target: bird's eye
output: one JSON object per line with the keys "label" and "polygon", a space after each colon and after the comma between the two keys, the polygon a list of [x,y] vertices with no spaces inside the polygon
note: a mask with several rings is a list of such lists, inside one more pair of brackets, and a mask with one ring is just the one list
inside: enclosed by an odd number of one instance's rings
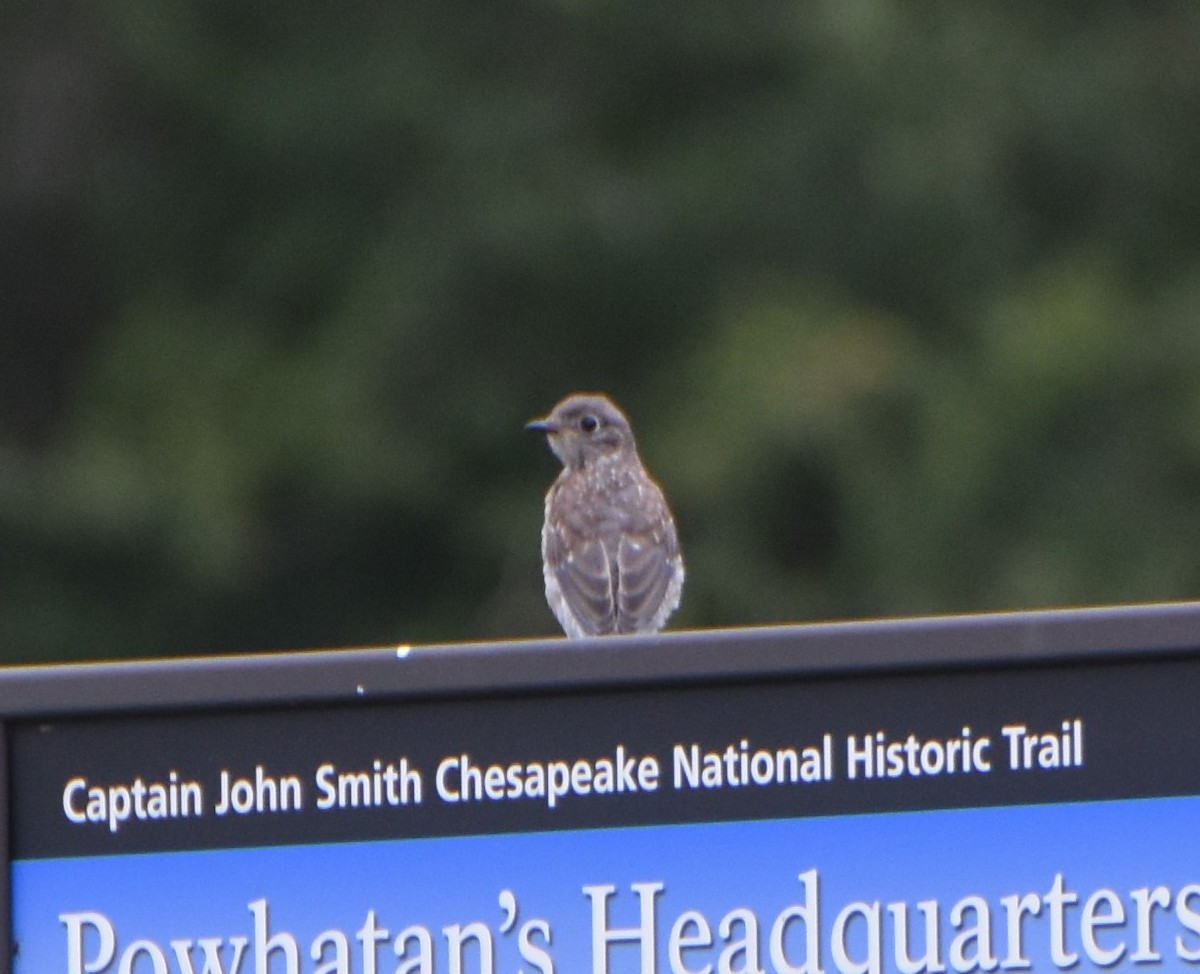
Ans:
{"label": "bird's eye", "polygon": [[590,433],[596,430],[599,424],[597,418],[591,415],[585,415],[580,419],[579,424],[580,428],[586,433]]}

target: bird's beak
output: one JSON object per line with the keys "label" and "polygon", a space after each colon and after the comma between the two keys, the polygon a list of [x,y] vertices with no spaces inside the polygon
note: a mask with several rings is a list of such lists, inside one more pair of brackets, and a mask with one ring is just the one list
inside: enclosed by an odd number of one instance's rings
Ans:
{"label": "bird's beak", "polygon": [[553,422],[548,418],[542,418],[531,421],[525,425],[525,429],[529,431],[552,433],[558,432],[559,428],[557,424]]}

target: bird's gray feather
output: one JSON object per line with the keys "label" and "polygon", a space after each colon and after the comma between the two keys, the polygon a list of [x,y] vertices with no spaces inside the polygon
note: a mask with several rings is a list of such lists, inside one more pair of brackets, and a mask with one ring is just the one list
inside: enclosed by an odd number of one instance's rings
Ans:
{"label": "bird's gray feather", "polygon": [[614,477],[601,470],[593,477],[564,477],[553,487],[546,506],[558,516],[547,517],[543,535],[543,551],[548,599],[565,631],[593,635],[656,631],[678,604],[683,572],[676,531],[659,488],[638,468],[628,468]]}

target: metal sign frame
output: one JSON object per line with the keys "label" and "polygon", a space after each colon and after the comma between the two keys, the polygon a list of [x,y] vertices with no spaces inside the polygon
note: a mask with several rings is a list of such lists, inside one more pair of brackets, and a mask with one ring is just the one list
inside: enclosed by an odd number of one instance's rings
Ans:
{"label": "metal sign frame", "polygon": [[[373,648],[150,661],[20,667],[0,670],[0,875],[0,916],[10,917],[9,865],[11,812],[23,798],[10,789],[11,729],[44,721],[81,720],[118,716],[248,712],[263,707],[291,709],[400,701],[495,700],[519,694],[540,696],[615,691],[638,693],[671,687],[736,686],[775,679],[806,680],[995,671],[1200,658],[1200,602],[688,632],[582,641],[551,640]],[[10,922],[0,928],[0,957],[8,967]]]}

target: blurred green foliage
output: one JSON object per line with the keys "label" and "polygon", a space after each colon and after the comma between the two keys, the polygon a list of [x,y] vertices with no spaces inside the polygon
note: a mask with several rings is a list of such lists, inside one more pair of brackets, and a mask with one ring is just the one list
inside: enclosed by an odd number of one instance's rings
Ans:
{"label": "blurred green foliage", "polygon": [[689,572],[677,627],[1196,597],[1200,585],[1200,6],[1192,0],[938,3],[906,0],[584,2],[580,0],[307,5],[185,0],[16,0],[0,7],[0,657],[13,661],[530,636],[556,632],[542,598],[537,534],[554,458],[520,426],[574,389],[605,389],[632,415],[644,457],[677,509]]}

